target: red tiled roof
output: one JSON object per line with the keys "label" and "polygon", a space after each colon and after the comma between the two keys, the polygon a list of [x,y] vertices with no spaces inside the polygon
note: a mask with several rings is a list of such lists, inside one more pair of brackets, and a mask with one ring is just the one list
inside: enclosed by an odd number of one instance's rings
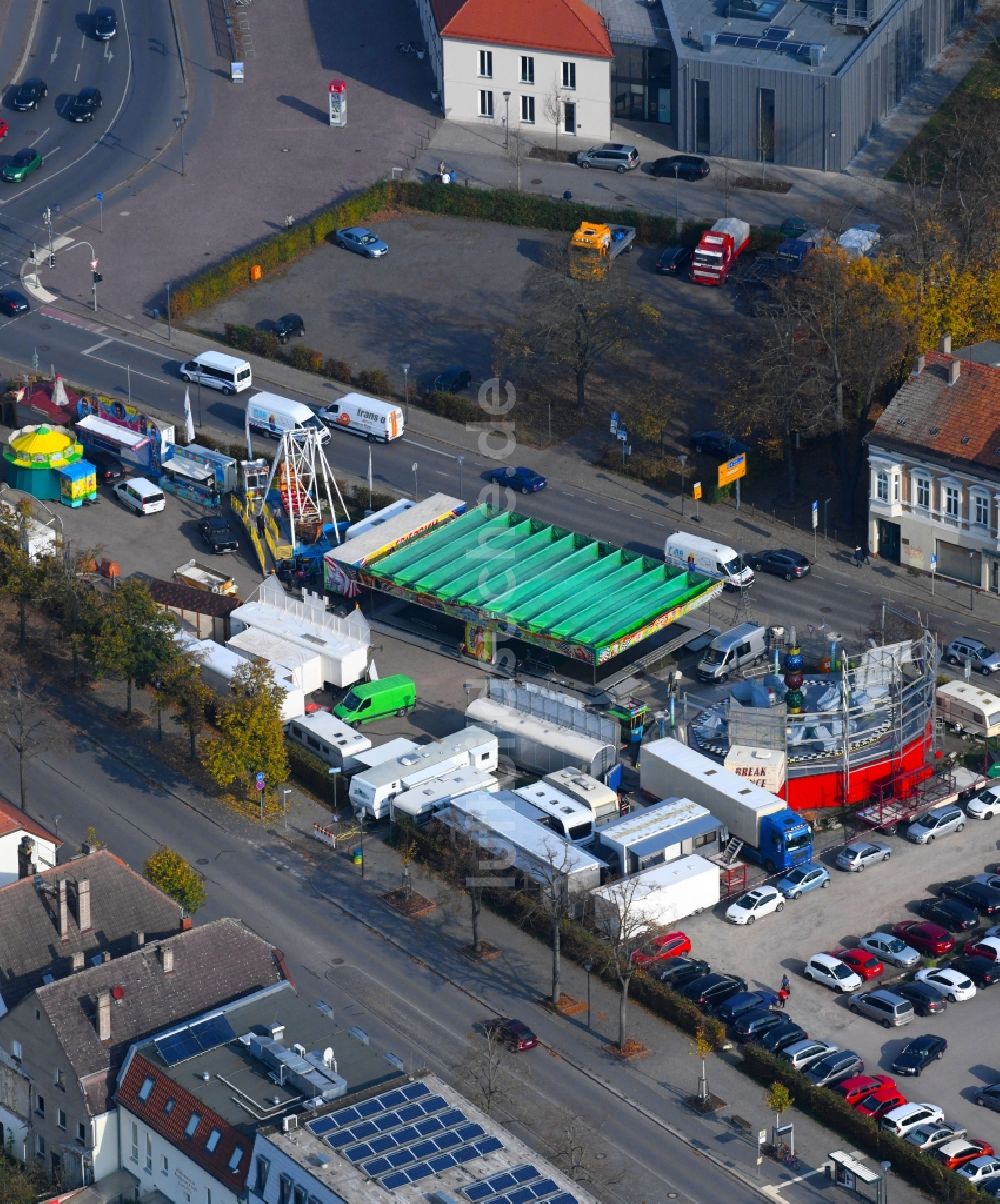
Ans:
{"label": "red tiled roof", "polygon": [[21,831],[31,834],[58,847],[63,843],[59,838],[34,821],[15,805],[0,796],[0,836],[5,836]]}
{"label": "red tiled roof", "polygon": [[[1000,369],[936,351],[925,354],[923,370],[913,373],[896,394],[877,422],[869,438],[875,444],[905,445],[991,471],[1000,477]],[[958,366],[959,376],[953,384],[948,383],[952,364]]]}
{"label": "red tiled roof", "polygon": [[[133,1058],[118,1093],[118,1101],[133,1114],[208,1173],[236,1194],[240,1194],[245,1186],[250,1163],[253,1138],[242,1134],[162,1071],[144,1058],[140,1053]],[[230,1160],[236,1147],[243,1151],[236,1172],[229,1170]],[[213,1151],[208,1150],[206,1143],[213,1129],[218,1130],[221,1136]],[[154,1082],[151,1091],[144,1101],[138,1096],[147,1078]],[[185,1131],[194,1112],[200,1117],[194,1132],[189,1137]],[[175,1101],[169,1113],[165,1110],[169,1098]]]}
{"label": "red tiled roof", "polygon": [[609,36],[600,15],[583,0],[506,0],[505,4],[493,0],[431,0],[435,18],[441,37],[559,52],[567,54],[609,59],[613,57]]}

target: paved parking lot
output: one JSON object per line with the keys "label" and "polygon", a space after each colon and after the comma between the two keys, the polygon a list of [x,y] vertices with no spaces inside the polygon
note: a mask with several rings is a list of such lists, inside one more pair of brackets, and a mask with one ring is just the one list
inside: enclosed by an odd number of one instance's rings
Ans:
{"label": "paved parking lot", "polygon": [[[830,886],[786,903],[783,911],[763,918],[749,929],[728,924],[722,917],[725,908],[687,920],[682,926],[692,940],[694,955],[707,959],[715,970],[738,973],[747,980],[749,988],[778,988],[783,973],[788,972],[793,987],[787,1011],[810,1035],[856,1051],[865,1061],[866,1073],[888,1072],[893,1058],[908,1040],[926,1031],[942,1035],[949,1041],[948,1053],[917,1080],[899,1081],[904,1096],[940,1105],[948,1118],[968,1126],[970,1133],[1000,1144],[1000,1114],[973,1106],[973,1089],[1000,1078],[1000,1049],[995,1036],[1000,987],[994,986],[965,1003],[949,1004],[945,1012],[931,1018],[916,1018],[903,1028],[888,1030],[849,1011],[846,998],[800,976],[804,961],[814,953],[847,946],[874,929],[917,916],[911,906],[943,881],[978,873],[997,860],[1000,830],[995,824],[969,819],[965,830],[923,847],[908,843],[903,835],[877,838],[892,847],[892,859],[855,874],[835,870],[832,859],[844,839],[839,835],[818,858],[832,871]],[[885,982],[900,972],[887,965]],[[873,989],[881,982],[871,981],[862,989]]]}

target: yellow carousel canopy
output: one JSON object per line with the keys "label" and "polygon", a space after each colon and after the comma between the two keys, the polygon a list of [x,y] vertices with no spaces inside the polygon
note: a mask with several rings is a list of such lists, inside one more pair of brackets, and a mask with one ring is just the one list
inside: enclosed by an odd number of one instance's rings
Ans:
{"label": "yellow carousel canopy", "polygon": [[6,457],[21,466],[40,465],[55,467],[80,458],[83,453],[82,446],[64,431],[46,425],[26,426],[12,433],[9,443],[11,448]]}

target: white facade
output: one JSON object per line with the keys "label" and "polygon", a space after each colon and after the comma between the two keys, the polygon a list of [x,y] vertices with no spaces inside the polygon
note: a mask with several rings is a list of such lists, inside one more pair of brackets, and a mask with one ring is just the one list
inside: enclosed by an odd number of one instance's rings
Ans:
{"label": "white facade", "polygon": [[175,1204],[237,1204],[240,1197],[180,1151],[127,1109],[119,1105],[118,1112],[118,1132],[121,1155],[120,1166],[138,1177],[142,1196],[157,1191]]}
{"label": "white facade", "polygon": [[39,872],[53,867],[56,863],[56,853],[57,843],[54,837],[44,838],[34,828],[29,831],[23,828],[17,828],[12,831],[4,831],[0,838],[0,888],[18,879],[18,849],[24,836],[27,835],[33,842],[33,861]]}

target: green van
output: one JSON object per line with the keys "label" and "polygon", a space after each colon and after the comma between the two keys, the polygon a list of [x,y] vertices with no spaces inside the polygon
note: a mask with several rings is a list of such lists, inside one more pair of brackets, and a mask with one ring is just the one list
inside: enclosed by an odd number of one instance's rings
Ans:
{"label": "green van", "polygon": [[414,681],[404,675],[394,675],[381,679],[355,685],[332,713],[346,723],[361,724],[393,714],[403,715],[413,708],[416,698],[416,689]]}

